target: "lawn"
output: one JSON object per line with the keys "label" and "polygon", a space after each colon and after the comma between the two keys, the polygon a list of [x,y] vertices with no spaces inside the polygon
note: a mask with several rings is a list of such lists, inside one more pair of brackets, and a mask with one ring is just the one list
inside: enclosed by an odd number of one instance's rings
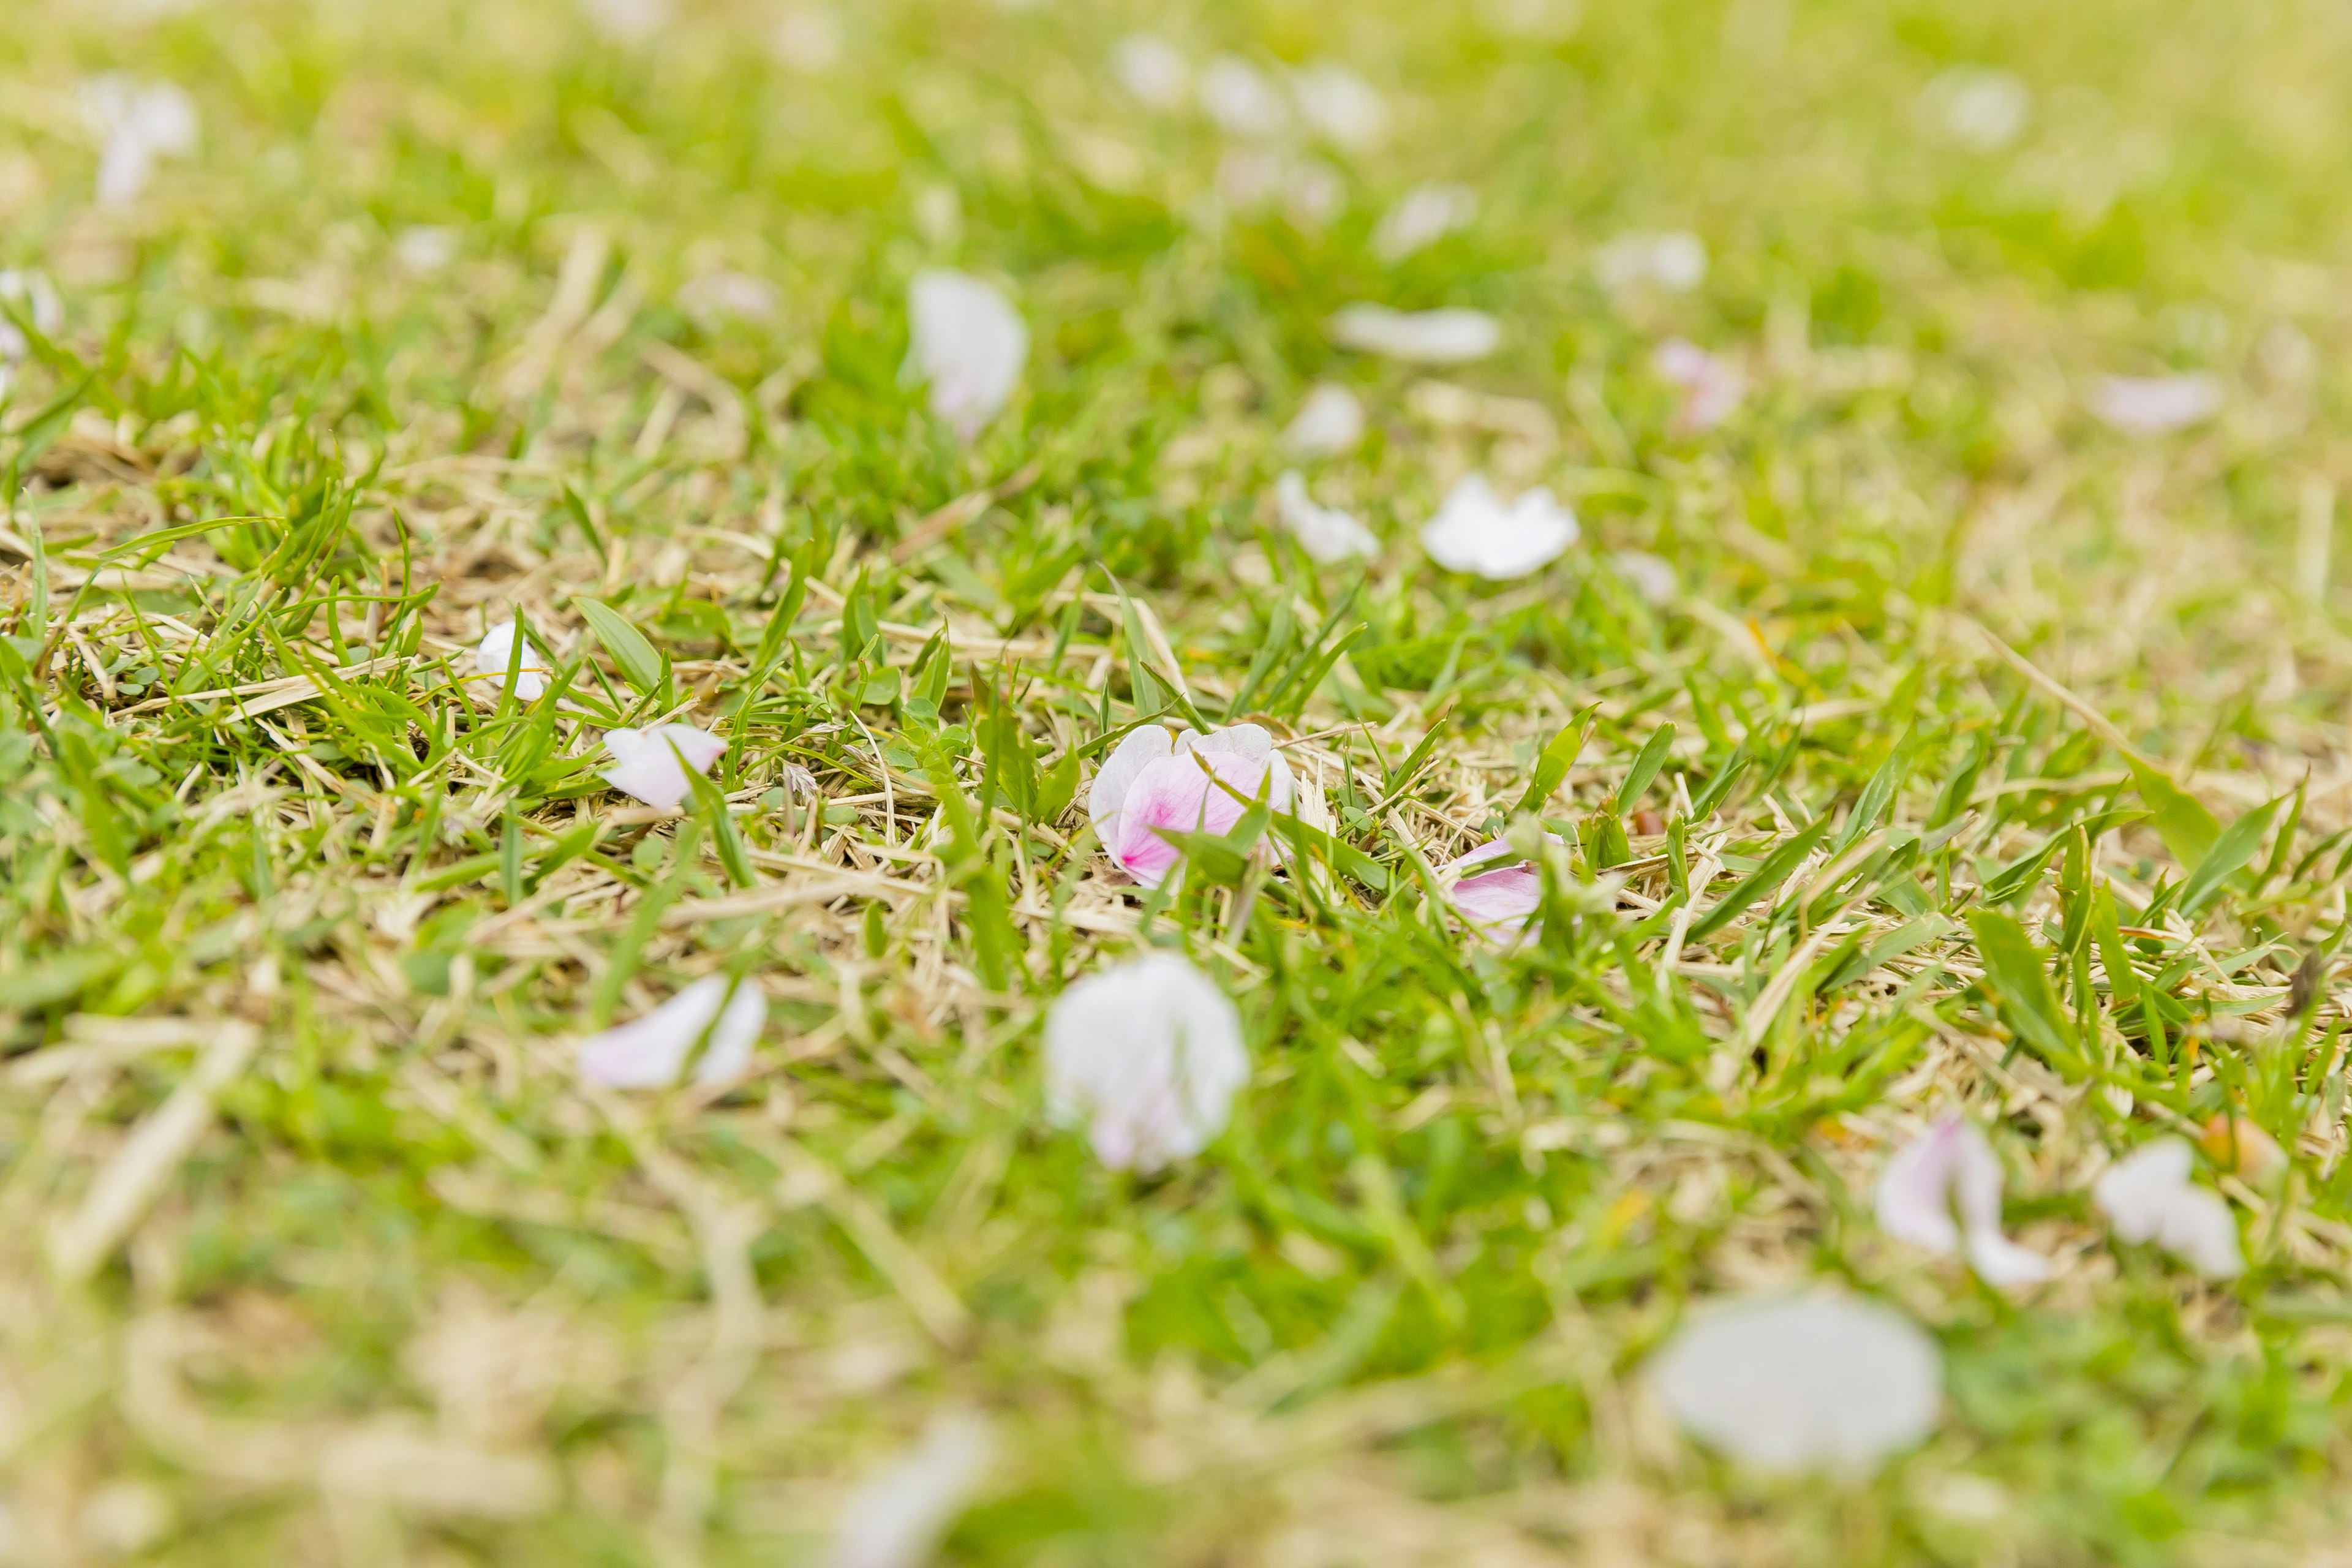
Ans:
{"label": "lawn", "polygon": [[2344,1158],[2352,654],[2336,524],[2352,340],[2352,12],[2315,4],[1277,0],[1150,9],[1063,0],[16,0],[0,21],[0,1564],[1365,1568],[1778,1564],[2326,1564],[2352,1561],[2352,1170]]}

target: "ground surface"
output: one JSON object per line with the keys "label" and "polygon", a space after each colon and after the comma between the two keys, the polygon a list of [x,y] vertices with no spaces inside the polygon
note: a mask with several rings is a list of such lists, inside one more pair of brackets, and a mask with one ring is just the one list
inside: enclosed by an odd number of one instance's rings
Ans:
{"label": "ground surface", "polygon": [[[2351,773],[2337,740],[2352,662],[2331,538],[2345,449],[2352,23],[2320,4],[1444,5],[861,5],[822,15],[710,0],[632,43],[554,4],[199,4],[12,6],[0,34],[0,265],[46,270],[64,314],[16,366],[0,445],[16,494],[0,555],[0,1432],[7,1551],[26,1563],[721,1564],[814,1561],[849,1489],[950,1404],[991,1413],[1000,1457],[945,1547],[953,1563],[1108,1564],[2343,1562],[2352,1222],[2336,987]],[[1900,1306],[1942,1343],[1947,1411],[1935,1436],[1864,1483],[1757,1480],[1683,1443],[1641,1392],[1642,1359],[1705,1298],[1827,1275]],[[1183,946],[1238,999],[1255,1069],[1223,1139],[1158,1179],[1112,1173],[1044,1114],[1038,1024],[1061,986],[1139,942]],[[1148,903],[1108,870],[1069,789],[1137,708],[1274,727],[1334,821],[1330,863]],[[1200,115],[1139,108],[1107,63],[1140,20],[1191,55],[1347,60],[1387,97],[1389,132],[1262,209]],[[731,835],[605,793],[593,721],[475,701],[455,685],[487,623],[520,613],[572,668],[582,704],[725,727]],[[1592,738],[1542,814],[1628,878],[1617,905],[1507,952],[1455,930],[1428,869],[1507,826],[1551,735],[1596,703]],[[2232,1196],[2252,1268],[2221,1285],[2108,1236],[2086,1187],[2115,1152],[2235,1103],[2292,1153],[2284,1174],[2204,1173]],[[1889,1150],[1948,1105],[1970,1110],[2007,1164],[2011,1233],[2060,1260],[2052,1284],[2009,1298],[1877,1230],[1869,1185]],[[753,1077],[719,1095],[604,1096],[575,1082],[572,1042],[717,971],[754,973],[774,1004]],[[908,278],[941,262],[997,279],[1031,321],[1035,351],[1013,406],[966,448],[901,384]],[[1584,541],[1543,574],[1495,587],[1438,571],[1413,535],[1446,483],[1473,466],[1573,500]],[[1276,434],[1316,377],[1358,389],[1373,432],[1310,477],[1383,537],[1371,565],[1316,568],[1271,529]],[[110,69],[184,84],[202,137],[104,211],[79,83]],[[1502,351],[1432,374],[1337,352],[1322,323],[1359,299],[1494,310]],[[2101,374],[2212,374],[2218,418],[2143,440],[2084,412]],[[1719,429],[1686,434],[1650,353],[1676,334],[1742,363],[1749,395]],[[1969,63],[2015,73],[2032,113],[2007,145],[1969,147],[1928,82]],[[1713,265],[1687,293],[1596,280],[1605,240],[1658,228],[1701,235]],[[1470,183],[1475,224],[1391,265],[1372,225],[1411,184]],[[1825,817],[1804,866],[1744,910],[1674,927]],[[578,606],[609,605],[670,665],[632,687]],[[2039,953],[1987,964],[1966,917],[2009,913]],[[2182,885],[2214,829],[2282,797],[2225,863]],[[1641,746],[1670,721],[1672,755],[1639,800],[1613,798]],[[1671,563],[1680,590],[1653,604],[1625,550]]]}

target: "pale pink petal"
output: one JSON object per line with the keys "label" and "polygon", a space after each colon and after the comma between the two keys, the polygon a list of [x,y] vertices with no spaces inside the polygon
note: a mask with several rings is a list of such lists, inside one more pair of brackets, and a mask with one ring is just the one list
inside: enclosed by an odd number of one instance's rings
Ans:
{"label": "pale pink petal", "polygon": [[[494,688],[504,685],[519,626],[511,620],[492,626],[486,632],[474,655],[474,668],[478,678]],[[512,683],[517,699],[526,702],[537,700],[545,690],[547,667],[538,649],[526,638],[520,664]]]}
{"label": "pale pink petal", "polygon": [[1936,1343],[1907,1319],[1888,1308],[1824,1289],[1790,1297],[1752,1299],[1718,1307],[1683,1327],[1647,1364],[1647,1378],[1666,1409],[1685,1430],[1739,1462],[1766,1472],[1823,1470],[1844,1475],[1868,1474],[1889,1456],[1922,1442],[1934,1428],[1941,1405],[1941,1358]]}
{"label": "pale pink petal", "polygon": [[1130,789],[1148,765],[1174,754],[1175,743],[1168,730],[1157,723],[1146,723],[1130,731],[1098,766],[1089,792],[1088,809],[1098,843],[1109,853],[1118,840],[1121,817]]}
{"label": "pale pink petal", "polygon": [[1112,68],[1122,87],[1139,102],[1155,110],[1169,110],[1181,106],[1192,87],[1192,68],[1184,54],[1170,41],[1155,34],[1137,33],[1122,37],[1112,47]]}
{"label": "pale pink petal", "polygon": [[2093,1185],[2094,1203],[2107,1215],[2116,1235],[2127,1242],[2153,1241],[2210,1278],[2231,1278],[2244,1271],[2235,1220],[2225,1199],[2189,1180],[2195,1155],[2186,1141],[2168,1135],[2151,1141],[2103,1173]]}
{"label": "pale pink petal", "polygon": [[1004,407],[1017,385],[1029,352],[1029,332],[1018,310],[1002,292],[980,279],[950,269],[934,268],[917,273],[909,292],[910,342],[906,374],[929,384],[932,411],[968,441]]}
{"label": "pale pink petal", "polygon": [[1528,576],[1564,553],[1577,540],[1580,530],[1573,512],[1557,502],[1548,489],[1538,488],[1506,504],[1481,474],[1467,474],[1452,488],[1439,510],[1421,530],[1422,543],[1433,560],[1450,570],[1472,573],[1494,582]]}
{"label": "pale pink petal", "polygon": [[1714,429],[1737,410],[1746,395],[1746,374],[1735,364],[1682,339],[1671,339],[1660,344],[1652,362],[1660,376],[1684,389],[1684,397],[1675,417],[1675,429],[1689,435]]}
{"label": "pale pink petal", "polygon": [[1382,218],[1372,237],[1373,251],[1381,261],[1394,265],[1473,222],[1477,209],[1476,194],[1467,185],[1450,184],[1420,186],[1407,193]]}
{"label": "pale pink petal", "polygon": [[672,723],[647,731],[625,727],[606,732],[604,741],[617,764],[599,773],[613,788],[657,808],[677,809],[692,790],[687,773],[679,765],[680,758],[698,773],[705,774],[727,748],[726,740],[688,725]]}
{"label": "pale pink petal", "polygon": [[1093,1146],[1105,1165],[1147,1173],[1197,1153],[1226,1125],[1234,1098],[1249,1079],[1249,1060],[1236,1009],[1217,986],[1179,954],[1154,952],[1104,970],[1069,987],[1053,1005],[1046,1022],[1045,1061],[1049,1100],[1057,1121],[1087,1123]]}
{"label": "pale pink petal", "polygon": [[2089,400],[2091,412],[2112,427],[2127,434],[2148,437],[2164,434],[2209,420],[2221,408],[2222,390],[2219,380],[2205,374],[2153,377],[2106,376],[2095,386]]}
{"label": "pale pink petal", "polygon": [[614,1089],[657,1089],[676,1083],[698,1041],[709,1037],[695,1071],[695,1081],[705,1085],[732,1079],[746,1068],[765,1020],[767,1006],[764,994],[751,981],[737,983],[730,997],[726,978],[713,975],[692,984],[649,1014],[582,1042],[578,1057],[579,1072],[586,1081]]}
{"label": "pale pink petal", "polygon": [[1112,856],[1140,885],[1156,888],[1181,858],[1181,851],[1160,830],[1223,834],[1234,828],[1253,801],[1264,795],[1276,811],[1288,807],[1281,786],[1288,773],[1275,773],[1280,759],[1245,756],[1232,751],[1186,752],[1147,765],[1129,792]]}
{"label": "pale pink petal", "polygon": [[[1518,938],[1542,906],[1541,873],[1534,864],[1524,862],[1459,879],[1451,889],[1449,899],[1466,921],[1492,940],[1507,943]],[[1440,868],[1441,875],[1454,875],[1468,868],[1514,853],[1507,840],[1497,838],[1474,848]],[[1556,844],[1563,842],[1558,835],[1547,833],[1546,838]]]}
{"label": "pale pink petal", "polygon": [[1345,307],[1331,317],[1328,326],[1333,340],[1344,348],[1415,363],[1444,364],[1475,361],[1493,353],[1500,344],[1501,324],[1493,315],[1472,309],[1444,309],[1406,313],[1374,304],[1359,303]]}
{"label": "pale pink petal", "polygon": [[1277,516],[1285,531],[1293,536],[1306,553],[1318,563],[1330,563],[1379,554],[1380,540],[1354,516],[1343,510],[1320,505],[1313,500],[1303,477],[1293,469],[1279,475],[1276,494]]}
{"label": "pale pink petal", "polygon": [[1302,458],[1332,458],[1350,452],[1361,442],[1367,423],[1361,401],[1348,388],[1328,382],[1314,386],[1295,417],[1283,432],[1281,442],[1286,450]]}
{"label": "pale pink petal", "polygon": [[[2048,1259],[2010,1241],[2001,1231],[2002,1172],[1998,1157],[1980,1131],[1956,1113],[1946,1113],[1928,1131],[1895,1152],[1881,1174],[1874,1196],[1880,1224],[1890,1235],[1942,1257],[1964,1250],[1978,1276],[1997,1288],[2009,1289],[2046,1279],[2052,1270]],[[1960,1222],[1956,1226],[1951,1213],[1957,1205]]]}

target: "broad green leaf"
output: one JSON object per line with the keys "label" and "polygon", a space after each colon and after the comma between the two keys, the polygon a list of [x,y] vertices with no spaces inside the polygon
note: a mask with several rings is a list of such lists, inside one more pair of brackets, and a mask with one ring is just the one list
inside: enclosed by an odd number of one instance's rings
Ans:
{"label": "broad green leaf", "polygon": [[662,658],[644,636],[621,615],[599,601],[583,598],[574,601],[594,637],[618,667],[625,679],[641,694],[656,692],[664,687]]}

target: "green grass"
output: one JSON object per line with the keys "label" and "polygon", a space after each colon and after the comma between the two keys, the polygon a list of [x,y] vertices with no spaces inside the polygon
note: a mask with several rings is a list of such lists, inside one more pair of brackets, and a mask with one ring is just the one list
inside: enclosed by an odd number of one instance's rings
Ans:
{"label": "green grass", "polygon": [[[813,74],[773,59],[774,7],[709,0],[628,47],[558,5],[210,3],[137,21],[76,5],[0,10],[0,256],[57,279],[67,319],[16,367],[0,424],[12,507],[0,551],[0,1561],[720,1565],[821,1561],[833,1510],[945,1404],[991,1412],[1001,1458],[941,1552],[953,1563],[2295,1563],[2344,1539],[2352,1205],[2343,1112],[2346,626],[2327,548],[2345,465],[2347,16],[2316,5],[1590,5],[1574,28],[1514,37],[1467,5],[841,5],[842,60]],[[1640,1391],[1639,1364],[1697,1301],[1825,1276],[1895,1303],[1942,1343],[1948,1404],[1936,1436],[1864,1482],[1758,1480],[1682,1442]],[[1045,1114],[1042,1012],[1069,981],[1140,943],[1183,948],[1236,997],[1255,1067],[1226,1135],[1165,1175],[1115,1174]],[[1280,876],[1206,852],[1173,896],[1121,886],[1085,831],[1084,771],[1138,720],[1248,716],[1296,738],[1334,821]],[[1125,99],[1106,60],[1138,24],[1208,55],[1346,58],[1390,99],[1388,142],[1331,161],[1346,198],[1323,226],[1218,207],[1216,134]],[[2252,1268],[2224,1285],[2110,1238],[2087,1189],[2106,1157],[2238,1104],[2293,1155],[2268,1184],[2229,1177]],[[2060,1275],[2013,1300],[1878,1232],[1868,1184],[1915,1119],[1962,1104],[2009,1168],[2009,1223]],[[583,1094],[572,1042],[715,970],[759,975],[774,1003],[755,1077],[722,1096]],[[944,263],[1003,281],[1035,342],[1013,405],[965,448],[902,383],[907,279]],[[1541,939],[1505,951],[1455,930],[1432,868],[1510,826],[1553,736],[1592,710],[1580,759],[1530,809],[1577,845]],[[1475,466],[1573,500],[1584,542],[1538,577],[1494,587],[1437,571],[1413,536],[1454,475]],[[1309,477],[1385,540],[1370,567],[1316,567],[1272,528],[1276,434],[1317,378],[1359,391],[1372,433]],[[205,132],[128,210],[97,211],[76,83],[113,68],[184,83]],[[1503,351],[1435,377],[1493,399],[1453,418],[1415,372],[1335,351],[1322,323],[1351,300],[1495,311]],[[679,712],[738,742],[685,818],[657,819],[602,788],[598,729]],[[2229,393],[2213,424],[2134,441],[2084,411],[2099,374],[2210,371]],[[2013,146],[1969,152],[1921,119],[1922,86],[1969,62],[2027,81],[2034,115]],[[576,713],[467,699],[473,643],[519,609],[551,646]],[[1749,397],[1722,429],[1680,436],[1650,352],[1674,334],[1746,362]],[[1695,292],[1610,294],[1591,258],[1620,232],[1695,230],[1713,262]],[[1370,236],[1398,195],[1433,179],[1475,184],[1478,221],[1392,267]],[[169,1117],[211,1086],[218,1115],[110,1229],[86,1216]],[[771,320],[698,317],[680,289],[722,268],[773,286]],[[1670,560],[1682,595],[1653,606],[1611,561],[1626,549]],[[456,237],[438,272],[396,257],[419,225]]]}

